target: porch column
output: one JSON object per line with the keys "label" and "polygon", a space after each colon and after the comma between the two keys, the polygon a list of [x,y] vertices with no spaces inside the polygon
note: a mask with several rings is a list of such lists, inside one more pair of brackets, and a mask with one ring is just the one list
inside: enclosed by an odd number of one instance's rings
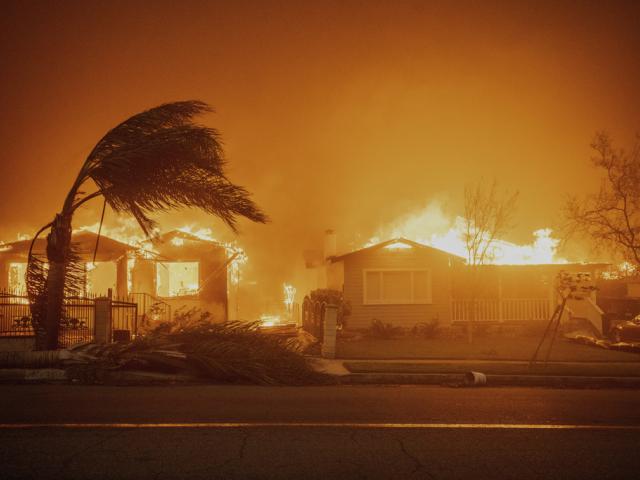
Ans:
{"label": "porch column", "polygon": [[155,296],[156,294],[156,268],[155,263],[152,259],[136,258],[132,271],[132,292],[128,293],[146,293]]}
{"label": "porch column", "polygon": [[123,299],[127,298],[130,292],[128,292],[128,259],[126,255],[124,255],[118,259],[116,263],[116,297]]}

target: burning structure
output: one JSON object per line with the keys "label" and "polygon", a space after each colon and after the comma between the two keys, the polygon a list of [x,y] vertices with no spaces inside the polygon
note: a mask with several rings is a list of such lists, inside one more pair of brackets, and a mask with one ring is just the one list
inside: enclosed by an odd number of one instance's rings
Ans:
{"label": "burning structure", "polygon": [[[241,261],[242,251],[238,249],[232,250],[227,246],[213,240],[184,231],[177,230],[164,234],[152,243],[145,243],[142,247],[119,241],[104,235],[99,236],[91,231],[81,230],[74,232],[72,242],[85,267],[84,291],[86,295],[106,296],[110,290],[117,298],[132,298],[145,304],[139,314],[148,313],[146,306],[160,303],[170,306],[173,311],[181,307],[197,307],[210,312],[215,320],[222,321],[228,319],[228,278],[237,268],[236,262]],[[26,288],[25,276],[31,239],[3,244],[0,248],[0,290],[24,292]],[[37,239],[34,245],[34,252],[44,254],[46,239]]]}
{"label": "burning structure", "polygon": [[137,258],[132,269],[132,292],[152,295],[171,305],[173,310],[182,307],[198,307],[211,313],[213,318],[220,321],[228,320],[228,268],[237,258],[237,254],[228,255],[228,249],[218,242],[179,230],[175,230],[162,236],[154,244],[154,255],[150,258]]}
{"label": "burning structure", "polygon": [[[126,297],[128,293],[127,282],[128,270],[127,259],[134,255],[135,247],[102,235],[98,241],[98,236],[94,233],[86,231],[80,231],[73,234],[73,241],[78,255],[84,263],[85,269],[85,293],[106,294],[110,288],[117,297]],[[27,239],[5,244],[0,247],[0,290],[8,290],[16,292],[26,292],[25,276],[31,239]],[[34,243],[33,252],[45,256],[46,242],[45,238],[39,238]],[[99,247],[94,257],[97,242]]]}
{"label": "burning structure", "polygon": [[[474,321],[489,323],[518,323],[548,320],[557,302],[554,280],[559,271],[576,272],[588,272],[594,280],[609,268],[608,264],[571,264],[567,263],[512,265],[480,265],[475,271],[460,256],[404,238],[394,239],[372,245],[341,255],[335,253],[335,234],[328,230],[325,245],[325,260],[318,268],[318,288],[326,288],[343,292],[344,300],[351,304],[351,313],[347,322],[347,328],[362,329],[369,327],[374,319],[406,328],[410,328],[421,322],[436,320],[443,325],[454,325]],[[597,330],[602,331],[602,311],[597,305],[595,291],[590,297],[568,304],[569,312],[576,318],[584,320]]]}

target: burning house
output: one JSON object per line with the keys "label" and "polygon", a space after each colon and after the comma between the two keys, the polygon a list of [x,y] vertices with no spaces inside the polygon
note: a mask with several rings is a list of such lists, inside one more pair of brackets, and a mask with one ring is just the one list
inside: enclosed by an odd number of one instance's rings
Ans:
{"label": "burning house", "polygon": [[179,230],[175,230],[161,236],[153,245],[153,255],[136,257],[132,271],[131,284],[132,292],[158,298],[171,306],[173,311],[181,307],[189,308],[196,307],[211,313],[215,320],[222,321],[228,319],[228,268],[238,257],[239,253],[231,253],[223,244]]}
{"label": "burning house", "polygon": [[[207,238],[178,230],[163,235],[152,243],[146,243],[144,247],[136,246],[87,231],[80,230],[73,233],[73,241],[76,251],[85,267],[85,294],[92,296],[108,295],[109,290],[114,297],[132,299],[139,304],[139,315],[148,314],[150,308],[160,305],[165,316],[181,307],[191,308],[196,307],[210,312],[215,320],[224,322],[228,317],[228,275],[237,267],[236,262],[241,261],[242,252],[238,249],[232,250],[227,246]],[[0,290],[20,293],[26,291],[25,276],[31,239],[0,245]],[[46,239],[38,239],[34,245],[34,252],[45,256]]]}
{"label": "burning house", "polygon": [[[361,329],[369,327],[374,319],[410,329],[418,323],[436,320],[442,325],[464,324],[472,320],[488,323],[522,323],[549,320],[558,300],[555,285],[555,278],[560,271],[589,273],[595,280],[608,268],[608,264],[573,264],[481,265],[475,274],[462,257],[445,251],[403,238],[393,239],[340,255],[335,255],[335,235],[329,230],[325,245],[325,259],[318,269],[318,287],[342,292],[344,300],[350,303],[351,313],[347,321],[348,328]],[[587,322],[595,329],[602,331],[602,310],[598,307],[595,292],[587,299],[570,302],[568,310],[573,317]],[[473,287],[476,273],[479,279]]]}
{"label": "burning house", "polygon": [[[125,243],[103,236],[99,238],[94,232],[80,231],[73,234],[73,241],[76,251],[85,266],[85,294],[107,294],[110,288],[114,295],[124,298],[128,295],[127,281],[128,273],[127,259],[134,254],[135,248]],[[7,290],[15,292],[26,292],[25,276],[31,239],[4,244],[0,248],[0,290]],[[44,257],[46,250],[46,239],[38,238],[34,244],[33,249],[34,253]],[[94,262],[94,250],[96,253]],[[96,252],[96,243],[98,248]]]}

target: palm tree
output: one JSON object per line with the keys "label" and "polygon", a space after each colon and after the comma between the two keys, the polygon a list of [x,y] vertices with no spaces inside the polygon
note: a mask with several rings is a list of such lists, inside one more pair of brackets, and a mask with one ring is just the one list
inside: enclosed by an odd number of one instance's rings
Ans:
{"label": "palm tree", "polygon": [[[147,236],[152,236],[156,225],[150,217],[152,213],[182,207],[196,207],[220,218],[235,232],[237,216],[242,216],[256,222],[266,223],[267,217],[251,199],[247,190],[230,182],[225,176],[223,152],[218,131],[193,122],[195,116],[213,110],[202,101],[184,101],[161,105],[133,116],[109,131],[96,145],[86,159],[64,202],[62,209],[51,222],[38,231],[33,241],[48,228],[46,260],[30,251],[27,284],[39,349],[57,349],[60,320],[64,315],[64,297],[79,292],[81,269],[71,241],[71,227],[74,212],[84,203],[99,196],[116,212],[127,213],[133,216]],[[91,182],[98,188],[90,194],[81,191]]]}

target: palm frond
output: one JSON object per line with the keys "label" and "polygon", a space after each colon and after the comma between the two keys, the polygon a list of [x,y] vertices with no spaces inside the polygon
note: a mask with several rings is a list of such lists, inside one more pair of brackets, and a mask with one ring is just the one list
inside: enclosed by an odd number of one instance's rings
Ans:
{"label": "palm frond", "polygon": [[[47,287],[48,265],[46,258],[41,255],[31,252],[28,259],[26,276],[27,294],[29,299],[32,324],[36,337],[36,343],[39,348],[45,348],[48,326],[45,321],[49,297]],[[84,263],[77,252],[76,244],[71,244],[67,256],[64,275],[64,298],[78,297],[84,295],[85,285],[85,271]],[[58,318],[64,318],[68,317],[64,302],[59,307]]]}
{"label": "palm frond", "polygon": [[157,372],[186,373],[218,383],[283,384],[308,384],[329,382],[330,378],[315,371],[300,353],[288,347],[286,339],[261,332],[258,323],[235,322],[211,323],[209,316],[193,309],[177,313],[174,321],[161,325],[145,335],[129,343],[107,345],[97,352],[94,346],[84,346],[78,350],[94,355],[93,368],[147,370]]}
{"label": "palm frond", "polygon": [[195,116],[212,110],[209,106],[198,100],[165,104],[135,115],[110,131],[100,140],[87,159],[81,172],[80,183],[89,177],[98,185],[106,200],[114,211],[132,214],[148,236],[153,230],[156,224],[149,216],[155,212],[184,207],[199,208],[220,218],[235,231],[237,227],[237,217],[242,216],[256,222],[267,222],[267,217],[251,199],[247,190],[230,182],[223,173],[225,163],[221,140],[217,130],[193,123]]}

